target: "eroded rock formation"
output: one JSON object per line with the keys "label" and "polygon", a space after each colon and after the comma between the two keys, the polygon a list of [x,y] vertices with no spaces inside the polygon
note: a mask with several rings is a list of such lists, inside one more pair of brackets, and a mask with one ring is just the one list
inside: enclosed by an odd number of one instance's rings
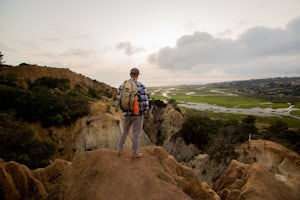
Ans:
{"label": "eroded rock formation", "polygon": [[220,195],[221,199],[228,200],[246,199],[249,200],[289,200],[293,199],[294,200],[299,199],[300,195],[300,175],[295,176],[288,181],[284,182],[278,179],[269,171],[261,165],[257,163],[249,164],[243,164],[235,160],[233,160],[223,176],[215,183],[213,189]]}
{"label": "eroded rock formation", "polygon": [[125,151],[120,158],[115,150],[103,149],[82,153],[75,156],[72,162],[60,160],[56,160],[48,167],[31,171],[26,167],[15,162],[1,163],[0,166],[1,171],[0,178],[1,182],[0,199],[87,199],[108,199],[112,200],[129,199],[169,199],[171,200],[196,199],[219,200],[219,196],[204,183],[199,181],[193,170],[179,163],[162,148],[150,146],[140,149],[144,156],[136,160],[132,160],[130,151]]}

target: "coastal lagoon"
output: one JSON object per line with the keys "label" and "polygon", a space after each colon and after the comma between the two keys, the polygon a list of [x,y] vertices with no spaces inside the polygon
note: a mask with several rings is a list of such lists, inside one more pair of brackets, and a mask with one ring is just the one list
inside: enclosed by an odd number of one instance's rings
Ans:
{"label": "coastal lagoon", "polygon": [[294,108],[293,109],[293,105],[291,105],[287,108],[279,108],[275,109],[271,108],[262,108],[258,107],[250,108],[229,108],[216,105],[209,104],[203,103],[186,102],[182,102],[178,104],[181,106],[198,110],[205,111],[209,110],[218,113],[229,113],[238,114],[251,115],[265,117],[283,116],[287,116],[295,118],[300,119],[300,117],[292,115],[291,112],[294,111],[298,110],[299,111],[300,109]]}
{"label": "coastal lagoon", "polygon": [[211,111],[217,113],[228,113],[237,114],[258,116],[265,117],[292,117],[296,119],[300,119],[300,115],[292,115],[293,111],[300,112],[300,108],[296,108],[290,103],[281,103],[280,107],[276,106],[276,104],[271,102],[265,102],[259,99],[245,97],[244,95],[236,91],[216,88],[198,87],[193,88],[189,87],[169,87],[164,88],[156,88],[156,90],[152,90],[152,95],[156,95],[161,97],[162,99],[167,100],[172,98],[176,100],[179,106],[193,109],[203,111]]}

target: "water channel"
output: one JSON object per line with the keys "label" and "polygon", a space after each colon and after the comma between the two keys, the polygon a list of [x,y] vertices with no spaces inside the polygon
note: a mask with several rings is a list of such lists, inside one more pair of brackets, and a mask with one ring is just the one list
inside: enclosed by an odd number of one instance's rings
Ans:
{"label": "water channel", "polygon": [[208,110],[219,113],[228,113],[239,114],[250,115],[266,117],[283,116],[287,116],[295,118],[300,119],[300,117],[296,116],[290,114],[290,112],[296,110],[300,110],[300,109],[294,108],[293,109],[293,105],[292,105],[287,108],[280,108],[276,109],[270,108],[261,108],[257,107],[253,108],[229,108],[210,104],[200,103],[186,102],[184,103],[180,103],[180,107],[181,106],[194,109],[203,111]]}

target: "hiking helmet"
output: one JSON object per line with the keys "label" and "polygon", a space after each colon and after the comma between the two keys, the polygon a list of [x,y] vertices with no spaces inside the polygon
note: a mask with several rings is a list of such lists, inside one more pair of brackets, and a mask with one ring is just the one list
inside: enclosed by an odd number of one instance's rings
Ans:
{"label": "hiking helmet", "polygon": [[139,71],[140,70],[136,68],[132,68],[130,71],[130,74],[133,74],[140,75]]}

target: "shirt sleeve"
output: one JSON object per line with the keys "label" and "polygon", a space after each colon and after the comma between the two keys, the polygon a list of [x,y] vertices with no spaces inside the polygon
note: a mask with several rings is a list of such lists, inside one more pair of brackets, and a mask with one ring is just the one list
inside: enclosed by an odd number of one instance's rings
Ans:
{"label": "shirt sleeve", "polygon": [[140,110],[143,112],[147,111],[149,108],[149,102],[146,89],[144,85],[142,83],[138,83],[138,90],[139,96]]}
{"label": "shirt sleeve", "polygon": [[121,86],[122,85],[120,85],[117,91],[117,100],[120,100]]}

